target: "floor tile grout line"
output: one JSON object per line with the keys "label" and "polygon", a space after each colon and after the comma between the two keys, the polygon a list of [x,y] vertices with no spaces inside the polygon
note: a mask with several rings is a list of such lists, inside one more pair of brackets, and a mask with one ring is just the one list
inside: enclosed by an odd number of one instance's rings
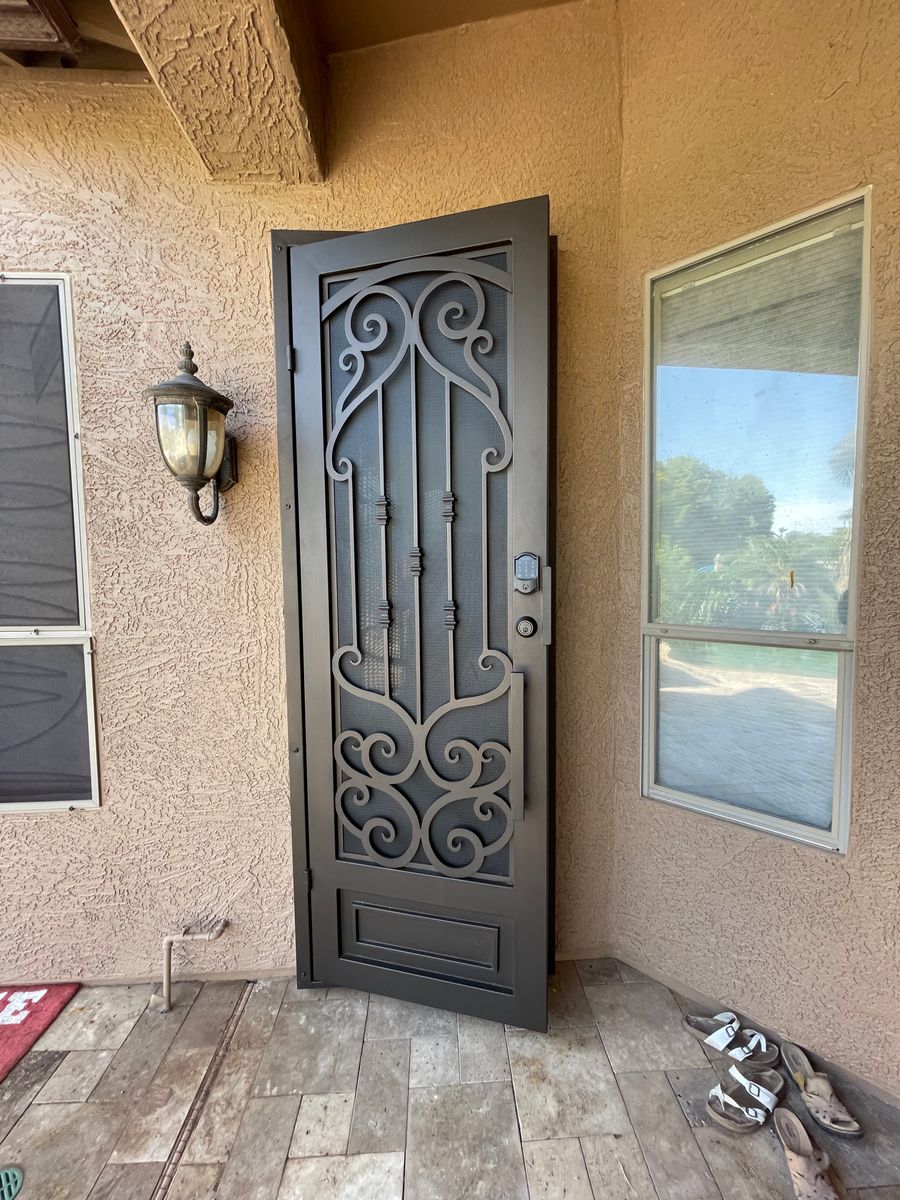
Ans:
{"label": "floor tile grout line", "polygon": [[359,1094],[359,1085],[361,1073],[362,1057],[366,1044],[366,1033],[370,1012],[371,993],[366,992],[366,1012],[362,1028],[362,1037],[353,1092],[354,1096],[348,1132],[347,1151],[348,1155],[353,1131],[353,1126]]}
{"label": "floor tile grout line", "polygon": [[[73,1051],[67,1050],[62,1052],[62,1056],[59,1061],[32,1097],[7,1130],[0,1140],[0,1145],[7,1139],[31,1107],[31,1105],[37,1103],[37,1098],[53,1078],[53,1077]],[[53,1051],[44,1050],[42,1054],[53,1054]],[[84,1104],[84,1099],[80,1103]]]}
{"label": "floor tile grout line", "polygon": [[404,1165],[407,1145],[407,1136],[410,1100],[410,1087],[412,1048],[412,1035],[407,1040],[408,1051],[407,1054],[407,1074],[406,1097],[406,1119],[404,1123],[404,1134],[403,1143]]}
{"label": "floor tile grout line", "polygon": [[504,1023],[503,1027],[506,1052],[509,1071],[509,1082],[513,1100],[513,1105],[516,1116],[516,1122],[519,1135],[518,1141],[523,1170],[523,1176],[525,1180],[526,1191],[529,1198],[532,1196],[524,1154],[525,1143],[522,1134],[521,1121],[509,1050],[508,1033]]}
{"label": "floor tile grout line", "polygon": [[[45,1081],[41,1085],[27,1107],[40,1102],[39,1098],[41,1094],[67,1061],[72,1052],[71,1050],[64,1052],[63,1057]],[[110,1059],[110,1066],[112,1061]]]}
{"label": "floor tile grout line", "polygon": [[[257,1097],[254,1095],[254,1091],[259,1074],[261,1068],[268,1040],[271,1036],[271,1029],[265,1046],[259,1048],[259,1060],[250,1082],[249,1087],[241,1105],[238,1118],[235,1124],[235,1132],[230,1145],[229,1145],[224,1162],[220,1164],[222,1169],[220,1172],[220,1182],[232,1150],[238,1131],[252,1100],[265,1097]],[[236,1034],[241,1022],[238,1018],[234,1032]],[[256,1048],[247,1046],[246,1051],[251,1051]],[[298,1105],[298,1112],[295,1124],[297,1119],[299,1119],[299,1103]],[[247,1002],[252,998],[252,989]],[[289,1140],[288,1149],[288,1156],[291,1142]],[[259,981],[254,981],[251,987],[255,988],[255,982]],[[190,1165],[208,1165],[206,1164],[187,1164]],[[223,1055],[223,1064],[227,1053]],[[290,1135],[293,1137],[293,1127]],[[240,1048],[236,1053],[241,1053]],[[151,1196],[150,1200],[154,1200],[154,1197]],[[302,1101],[302,1094],[299,1099]],[[274,1030],[274,1021],[272,1027]],[[187,1150],[187,1142],[185,1148]]]}
{"label": "floor tile grout line", "polygon": [[584,1167],[589,1189],[594,1200],[604,1200],[596,1195],[590,1173],[584,1153],[582,1137],[588,1135],[581,1135],[576,1138],[582,1163]]}
{"label": "floor tile grout line", "polygon": [[[523,1157],[523,1170],[524,1168],[524,1147],[525,1141],[523,1134],[520,1111],[519,1110],[519,1099],[516,1087],[515,1076],[512,1069],[511,1058],[509,1047],[509,1031],[504,1023],[503,1027],[507,1058],[510,1070],[510,1085],[512,1093],[518,1131],[519,1131],[519,1141]],[[527,1185],[527,1171],[526,1169],[526,1187]]]}
{"label": "floor tile grout line", "polygon": [[663,1075],[688,1128],[693,1142],[700,1154],[703,1162],[706,1166],[715,1187],[720,1197],[724,1198],[724,1194],[703,1150],[702,1146],[696,1136],[696,1131],[694,1126],[692,1125],[683,1109],[670,1079],[669,1080],[668,1072],[664,1071]]}
{"label": "floor tile grout line", "polygon": [[226,1054],[245,1010],[254,986],[254,981],[246,981],[220,1037],[209,1063],[191,1102],[173,1146],[164,1164],[160,1178],[151,1195],[150,1200],[164,1200],[171,1186],[179,1164],[190,1139],[199,1121]]}
{"label": "floor tile grout line", "polygon": [[[462,1085],[462,1066],[461,1049],[460,1028],[459,1015],[457,1012],[456,1017],[457,1061],[457,1080]],[[505,1034],[505,1025],[504,1032]]]}
{"label": "floor tile grout line", "polygon": [[407,1078],[406,1107],[406,1120],[404,1126],[403,1157],[403,1165],[401,1177],[401,1200],[405,1196],[406,1188],[406,1176],[407,1156],[409,1137],[410,1109],[410,1085],[412,1058],[412,1035],[408,1040],[409,1048]]}
{"label": "floor tile grout line", "polygon": [[[34,1102],[33,1096],[18,1115],[4,1135],[0,1139],[0,1146],[2,1146],[12,1135],[24,1117],[31,1109]],[[50,1075],[41,1085],[41,1089],[48,1081],[57,1068],[54,1068]],[[40,1053],[51,1053],[53,1052],[44,1051]],[[61,1065],[63,1058],[58,1065]]]}
{"label": "floor tile grout line", "polygon": [[[276,1197],[280,1194],[287,1166],[290,1161],[290,1149],[293,1139],[294,1130],[299,1119],[300,1104],[302,1103],[302,1093],[298,1097],[298,1105],[295,1120],[291,1127],[291,1132],[288,1139],[286,1151],[282,1162],[277,1184],[272,1195]],[[224,1167],[220,1178],[220,1182],[224,1175]],[[150,1200],[157,1200],[153,1196]],[[227,1157],[225,1165],[227,1168]]]}
{"label": "floor tile grout line", "polygon": [[[116,1050],[114,1055],[103,1074],[97,1082],[85,1102],[93,1101],[94,1094],[100,1087],[107,1075],[111,1073],[118,1057],[140,1021],[150,1011],[150,1001],[158,992],[154,990],[121,1044]],[[202,990],[202,986],[197,989],[191,1000],[186,1006],[186,1012],[181,1022],[173,1035],[173,1041],[181,1026],[187,1018]],[[173,996],[173,1012],[178,1005]],[[176,990],[181,981],[176,981],[173,986]],[[159,1066],[167,1055],[163,1054]],[[166,1052],[171,1046],[171,1041]],[[152,1076],[147,1085],[152,1081]],[[124,1094],[121,1099],[125,1099]]]}
{"label": "floor tile grout line", "polygon": [[[647,1171],[647,1175],[658,1198],[662,1200],[658,1187],[645,1152],[642,1139],[629,1109],[628,1103],[623,1093],[619,1089],[623,1104],[630,1123],[636,1143]],[[693,1130],[683,1110],[665,1071],[663,1071],[666,1081],[672,1092],[680,1112],[693,1137]],[[613,1073],[618,1087],[618,1075],[643,1075],[657,1073],[649,1071],[617,1072],[614,1069]],[[723,1200],[717,1181],[713,1176],[713,1183],[720,1195],[720,1200]],[[699,1144],[694,1136],[693,1140],[699,1151]],[[705,1156],[703,1156],[704,1164],[706,1161]]]}
{"label": "floor tile grout line", "polygon": [[623,1093],[619,1083],[619,1076],[629,1072],[619,1072],[614,1068],[598,1022],[595,1019],[595,1025],[600,1043],[607,1060],[617,1092],[628,1120],[630,1128],[642,1160],[655,1193],[659,1198],[659,1193],[649,1167],[643,1147]]}
{"label": "floor tile grout line", "polygon": [[[716,1187],[724,1198],[724,1193],[711,1163],[704,1150],[703,1146],[696,1137],[695,1129],[691,1125],[691,1132],[694,1137],[694,1141],[698,1148]],[[692,1123],[688,1122],[689,1126]]]}

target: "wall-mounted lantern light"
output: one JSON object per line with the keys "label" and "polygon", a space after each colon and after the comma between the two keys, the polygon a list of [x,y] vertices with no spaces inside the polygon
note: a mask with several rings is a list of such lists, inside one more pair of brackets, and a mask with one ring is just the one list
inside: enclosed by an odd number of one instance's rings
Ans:
{"label": "wall-mounted lantern light", "polygon": [[[198,371],[190,344],[184,343],[177,376],[144,390],[143,397],[154,399],[156,428],[159,446],[165,464],[178,481],[190,491],[189,504],[194,517],[203,524],[210,525],[217,519],[219,508],[219,493],[228,491],[238,481],[235,439],[225,433],[226,416],[233,406],[233,402],[195,377]],[[208,483],[212,488],[213,507],[207,516],[200,507],[199,493]]]}

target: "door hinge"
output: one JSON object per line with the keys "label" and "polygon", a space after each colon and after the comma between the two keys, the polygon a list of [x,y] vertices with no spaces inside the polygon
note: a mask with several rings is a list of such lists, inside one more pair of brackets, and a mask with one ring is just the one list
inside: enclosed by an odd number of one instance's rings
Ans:
{"label": "door hinge", "polygon": [[297,365],[297,355],[295,347],[289,344],[286,348],[286,363],[288,372],[292,373],[296,371]]}
{"label": "door hinge", "polygon": [[303,873],[303,878],[307,894],[311,893],[312,885],[312,875],[311,870],[307,869]]}

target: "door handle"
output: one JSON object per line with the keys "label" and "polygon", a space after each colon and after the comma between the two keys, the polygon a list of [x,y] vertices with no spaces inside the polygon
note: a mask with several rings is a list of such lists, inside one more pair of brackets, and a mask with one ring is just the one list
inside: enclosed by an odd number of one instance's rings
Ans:
{"label": "door handle", "polygon": [[508,711],[510,750],[510,804],[513,822],[524,820],[525,800],[525,678],[523,673],[513,672],[510,676],[510,682]]}

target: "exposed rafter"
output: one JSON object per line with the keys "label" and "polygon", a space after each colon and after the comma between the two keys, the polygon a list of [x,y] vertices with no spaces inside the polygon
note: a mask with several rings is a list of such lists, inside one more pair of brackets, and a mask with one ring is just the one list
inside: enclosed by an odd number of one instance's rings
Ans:
{"label": "exposed rafter", "polygon": [[117,13],[181,127],[213,179],[293,183],[323,180],[323,93],[322,70],[313,17],[304,0],[144,0],[112,0]]}
{"label": "exposed rafter", "polygon": [[68,8],[83,38],[122,50],[134,52],[135,48],[122,25],[106,0],[68,0]]}
{"label": "exposed rafter", "polygon": [[5,50],[41,51],[52,50],[67,52],[80,49],[80,40],[78,30],[66,6],[59,0],[0,0],[0,42]]}

